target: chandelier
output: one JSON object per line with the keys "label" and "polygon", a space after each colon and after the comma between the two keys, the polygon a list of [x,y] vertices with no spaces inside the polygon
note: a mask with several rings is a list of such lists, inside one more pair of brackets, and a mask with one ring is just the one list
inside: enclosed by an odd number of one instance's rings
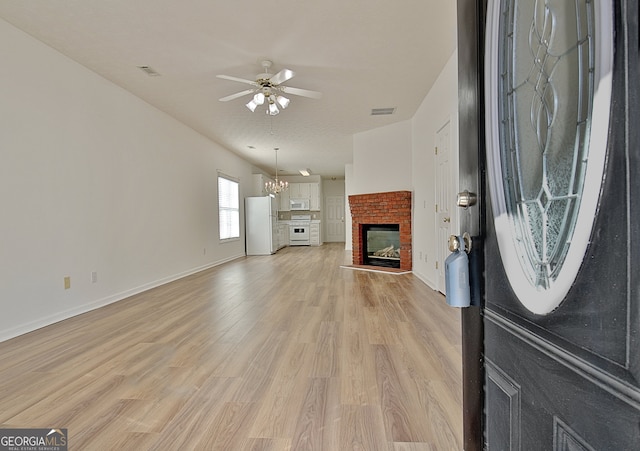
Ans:
{"label": "chandelier", "polygon": [[262,105],[267,102],[266,114],[273,116],[279,114],[280,110],[278,109],[278,105],[284,109],[290,104],[290,100],[282,95],[278,95],[274,94],[274,88],[264,87],[262,90],[254,95],[251,101],[246,104],[247,108],[254,112],[258,105]]}
{"label": "chandelier", "polygon": [[274,148],[275,152],[276,171],[275,174],[275,181],[271,181],[265,182],[265,191],[271,195],[277,195],[287,190],[288,188],[288,181],[283,181],[278,179],[278,171],[277,154],[278,148]]}

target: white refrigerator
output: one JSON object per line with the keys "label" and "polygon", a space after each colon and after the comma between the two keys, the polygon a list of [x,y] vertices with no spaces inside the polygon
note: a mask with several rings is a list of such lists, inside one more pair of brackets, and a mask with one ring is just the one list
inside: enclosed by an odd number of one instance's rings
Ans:
{"label": "white refrigerator", "polygon": [[246,255],[269,255],[277,252],[277,207],[275,198],[268,196],[262,197],[249,197],[245,198],[245,216]]}

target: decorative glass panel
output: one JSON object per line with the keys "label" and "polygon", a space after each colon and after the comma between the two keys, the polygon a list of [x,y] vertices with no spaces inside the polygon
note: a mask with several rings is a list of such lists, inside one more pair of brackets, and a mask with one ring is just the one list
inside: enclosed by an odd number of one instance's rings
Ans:
{"label": "decorative glass panel", "polygon": [[500,251],[512,287],[522,302],[535,313],[548,313],[558,306],[573,283],[588,244],[605,161],[609,106],[612,45],[611,3],[591,0],[496,0],[490,2],[487,50],[487,121],[489,182]]}

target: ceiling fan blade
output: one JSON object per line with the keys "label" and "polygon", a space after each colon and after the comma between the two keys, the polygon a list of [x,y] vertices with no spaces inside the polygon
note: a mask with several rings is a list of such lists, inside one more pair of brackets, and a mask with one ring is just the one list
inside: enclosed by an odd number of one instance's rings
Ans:
{"label": "ceiling fan blade", "polygon": [[224,102],[229,101],[250,94],[254,93],[255,89],[249,89],[224,97],[218,100]]}
{"label": "ceiling fan blade", "polygon": [[273,85],[278,85],[287,81],[295,76],[295,72],[291,70],[287,69],[284,69],[279,72],[271,77],[269,80]]}
{"label": "ceiling fan blade", "polygon": [[304,89],[291,87],[281,86],[282,91],[286,93],[306,97],[315,99],[319,99],[322,97],[322,93],[315,91],[308,90]]}
{"label": "ceiling fan blade", "polygon": [[244,83],[249,84],[254,86],[258,86],[258,84],[254,81],[226,75],[217,75],[218,78]]}

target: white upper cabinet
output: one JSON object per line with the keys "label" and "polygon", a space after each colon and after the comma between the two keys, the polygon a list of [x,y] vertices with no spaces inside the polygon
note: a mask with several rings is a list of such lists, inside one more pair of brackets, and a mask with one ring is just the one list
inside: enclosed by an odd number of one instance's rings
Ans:
{"label": "white upper cabinet", "polygon": [[310,193],[309,197],[310,199],[310,211],[321,211],[321,203],[320,188],[319,183],[309,183],[309,187]]}
{"label": "white upper cabinet", "polygon": [[310,198],[310,190],[309,183],[291,183],[289,186],[289,197],[293,199],[298,198]]}
{"label": "white upper cabinet", "polygon": [[290,193],[291,185],[293,184],[289,184],[289,189],[279,194],[279,210],[282,211],[290,211]]}

